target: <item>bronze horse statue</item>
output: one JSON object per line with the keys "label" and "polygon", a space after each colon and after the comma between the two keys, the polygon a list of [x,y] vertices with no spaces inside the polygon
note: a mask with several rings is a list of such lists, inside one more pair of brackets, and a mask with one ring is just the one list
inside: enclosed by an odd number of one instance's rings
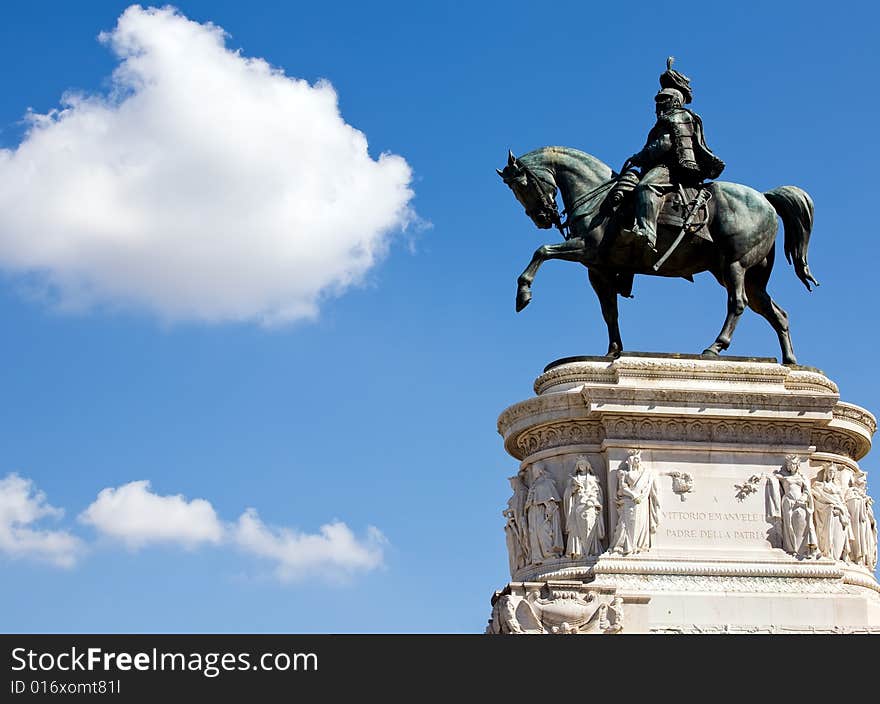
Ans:
{"label": "bronze horse statue", "polygon": [[[625,240],[621,233],[632,220],[632,206],[610,207],[607,196],[620,177],[609,166],[587,153],[567,147],[550,146],[534,150],[518,158],[509,152],[507,166],[498,172],[537,227],[545,230],[557,226],[566,241],[539,247],[518,280],[516,308],[520,312],[531,300],[531,285],[542,262],[552,259],[580,262],[588,269],[590,283],[597,294],[609,336],[608,356],[617,357],[623,349],[618,323],[617,294],[629,296],[634,274],[690,278],[697,273],[710,271],[728,292],[727,315],[718,337],[702,354],[713,358],[729,347],[734,328],[747,305],[766,319],[778,334],[784,364],[796,364],[786,312],[772,300],[766,288],[774,264],[778,214],[784,224],[784,253],[808,291],[811,283],[817,285],[806,259],[813,219],[813,203],[808,193],[794,186],[784,186],[762,193],[744,185],[719,180],[706,184],[710,197],[705,209],[705,225],[709,238],[692,235],[683,240],[676,237],[676,230],[663,227],[658,229],[657,250],[661,255],[671,250],[668,257],[658,262],[658,255],[640,243]],[[556,202],[558,189],[568,218],[563,224]],[[671,247],[677,238],[680,246]]]}

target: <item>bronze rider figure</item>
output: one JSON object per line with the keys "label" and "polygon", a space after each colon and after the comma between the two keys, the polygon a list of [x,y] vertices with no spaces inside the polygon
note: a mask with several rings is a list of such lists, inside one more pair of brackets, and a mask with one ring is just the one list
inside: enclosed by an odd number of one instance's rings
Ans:
{"label": "bronze rider figure", "polygon": [[668,57],[667,69],[660,77],[661,89],[655,97],[657,121],[649,133],[644,147],[626,161],[623,172],[631,165],[640,168],[639,182],[636,187],[635,224],[630,232],[656,252],[656,227],[663,196],[678,186],[697,186],[705,179],[716,179],[724,169],[725,163],[713,154],[705,142],[701,117],[683,105],[690,103],[693,97],[689,78],[672,69],[673,57]]}

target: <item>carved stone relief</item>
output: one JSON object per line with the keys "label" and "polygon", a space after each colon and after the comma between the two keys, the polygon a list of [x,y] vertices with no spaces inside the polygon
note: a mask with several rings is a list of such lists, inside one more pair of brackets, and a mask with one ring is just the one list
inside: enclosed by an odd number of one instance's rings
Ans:
{"label": "carved stone relief", "polygon": [[735,499],[740,502],[744,501],[750,495],[757,493],[761,479],[761,475],[753,475],[742,484],[734,484],[736,491]]}
{"label": "carved stone relief", "polygon": [[849,511],[844,496],[844,490],[838,479],[839,466],[833,462],[825,465],[811,485],[811,492],[815,505],[814,519],[819,551],[823,556],[838,560],[845,559],[848,555],[849,546],[853,536]]}
{"label": "carved stone relief", "polygon": [[562,532],[561,497],[551,475],[546,472],[542,463],[536,462],[528,468],[528,489],[524,505],[528,537],[528,552],[531,564],[540,564],[546,560],[555,559],[562,555],[564,548],[564,541]]}
{"label": "carved stone relief", "polygon": [[498,594],[494,597],[492,615],[486,629],[486,634],[610,634],[623,632],[625,623],[624,602],[622,598],[597,591],[582,585],[570,590],[555,590],[546,585],[540,588],[529,588],[525,594]]}
{"label": "carved stone relief", "polygon": [[650,548],[660,520],[660,493],[655,472],[642,463],[640,450],[631,450],[628,458],[618,471],[616,501],[618,508],[618,520],[613,540],[610,549],[612,553],[624,555],[639,553]]}
{"label": "carved stone relief", "polygon": [[693,476],[686,472],[673,471],[668,474],[672,477],[672,488],[673,492],[680,496],[682,502],[686,500],[686,494],[692,492],[694,484]]}
{"label": "carved stone relief", "polygon": [[796,455],[787,455],[784,468],[768,476],[766,488],[766,507],[768,519],[774,524],[774,529],[771,533],[771,542],[793,555],[801,557],[812,558],[818,557],[818,543],[814,523],[815,507],[808,480],[801,472],[802,459]]}
{"label": "carved stone relief", "polygon": [[566,523],[566,555],[573,559],[601,554],[605,549],[604,495],[601,484],[588,459],[581,455],[576,461],[575,472],[570,478],[563,497],[564,514]]}
{"label": "carved stone relief", "polygon": [[525,511],[525,504],[528,489],[519,474],[508,478],[514,495],[508,500],[508,506],[502,513],[506,519],[505,530],[511,576],[520,568],[529,563],[529,537]]}
{"label": "carved stone relief", "polygon": [[847,484],[844,489],[844,497],[850,520],[851,535],[848,548],[847,560],[855,564],[863,565],[873,572],[877,565],[877,527],[876,520],[873,510],[873,500],[867,493],[867,475],[861,472],[857,474],[851,473]]}

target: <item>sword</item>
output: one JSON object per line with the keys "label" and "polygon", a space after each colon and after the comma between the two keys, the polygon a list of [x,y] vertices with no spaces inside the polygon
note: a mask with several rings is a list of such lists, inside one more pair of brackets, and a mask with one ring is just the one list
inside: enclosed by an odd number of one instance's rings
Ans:
{"label": "sword", "polygon": [[683,222],[682,228],[669,248],[664,254],[653,266],[653,271],[658,271],[659,269],[671,255],[683,239],[689,224],[694,214],[704,203],[708,201],[708,188],[702,188],[697,195]]}

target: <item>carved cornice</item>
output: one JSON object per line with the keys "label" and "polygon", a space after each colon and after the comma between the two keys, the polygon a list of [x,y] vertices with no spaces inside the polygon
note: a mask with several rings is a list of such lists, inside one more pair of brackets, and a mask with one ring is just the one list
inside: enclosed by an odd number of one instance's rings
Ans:
{"label": "carved cornice", "polygon": [[830,453],[849,457],[857,461],[867,454],[870,449],[870,443],[862,437],[833,430],[823,429],[812,431],[810,443],[815,446],[818,452]]}
{"label": "carved cornice", "polygon": [[682,634],[810,634],[875,634],[880,633],[880,627],[846,627],[840,626],[826,627],[808,626],[800,627],[779,626],[772,624],[757,626],[749,626],[725,624],[719,625],[687,624],[689,625],[650,628],[649,633],[669,635]]}
{"label": "carved cornice", "polygon": [[869,437],[873,436],[877,428],[877,420],[870,412],[856,405],[844,402],[839,402],[832,411],[834,420],[848,421],[864,429],[866,433]]}
{"label": "carved cornice", "polygon": [[587,559],[573,560],[563,558],[538,565],[528,565],[517,570],[512,578],[519,581],[532,581],[536,580],[545,581],[551,580],[574,581],[587,581],[592,578],[592,568],[598,558],[592,557]]}
{"label": "carved cornice", "polygon": [[709,562],[635,559],[629,558],[602,558],[596,563],[593,569],[595,575],[624,575],[629,574],[652,575],[672,575],[693,577],[796,578],[833,579],[840,580],[845,572],[840,564],[829,562],[751,563],[723,562]]}
{"label": "carved cornice", "polygon": [[617,439],[637,441],[642,440],[669,440],[724,443],[740,443],[774,445],[807,445],[810,439],[810,427],[802,423],[740,420],[731,418],[722,420],[715,419],[645,418],[615,417],[605,422],[605,436]]}
{"label": "carved cornice", "polygon": [[[637,443],[647,441],[668,441],[722,443],[735,443],[772,446],[808,446],[814,441],[810,426],[804,422],[754,421],[734,419],[697,419],[608,416],[601,421],[576,420],[555,422],[539,425],[508,437],[505,448],[517,459],[522,460],[541,451],[570,445],[599,444],[607,438]],[[830,437],[848,440],[850,436],[842,436],[838,433],[829,433]],[[845,445],[845,449],[850,450],[856,447],[854,443]],[[822,446],[830,446],[830,441]]]}
{"label": "carved cornice", "polygon": [[605,437],[603,425],[597,422],[577,421],[563,421],[539,426],[528,430],[516,436],[515,446],[516,452],[512,454],[520,459],[547,449],[570,445],[592,444],[599,445]]}
{"label": "carved cornice", "polygon": [[[753,577],[731,576],[671,575],[650,575],[620,574],[614,576],[613,583],[621,593],[646,592],[718,592],[800,594],[850,594],[852,587],[845,585],[841,579],[833,579],[802,577],[787,577],[761,576]],[[597,587],[604,582],[597,582]]]}
{"label": "carved cornice", "polygon": [[860,571],[856,571],[852,569],[846,569],[843,577],[844,583],[869,589],[880,594],[880,585],[871,573]]}
{"label": "carved cornice", "polygon": [[538,395],[555,386],[584,383],[593,384],[617,384],[626,379],[655,379],[762,384],[774,384],[785,387],[787,378],[791,376],[792,389],[800,388],[834,394],[838,393],[836,385],[821,374],[805,370],[793,370],[779,364],[764,362],[742,362],[719,360],[699,360],[640,357],[624,357],[611,362],[589,361],[570,362],[552,368],[538,377],[533,387]]}
{"label": "carved cornice", "polygon": [[542,374],[535,380],[533,388],[536,394],[540,395],[547,389],[557,385],[566,384],[581,384],[585,383],[608,384],[616,384],[619,380],[617,370],[612,366],[603,368],[596,363],[569,363],[552,369]]}
{"label": "carved cornice", "polygon": [[541,570],[540,566],[517,572],[525,579],[533,580],[537,579],[558,580],[578,580],[589,581],[593,576],[592,567],[584,565],[585,566],[574,567],[545,571]]}
{"label": "carved cornice", "polygon": [[788,372],[786,368],[776,364],[753,362],[726,362],[683,360],[628,359],[618,367],[618,378],[661,379],[670,379],[751,383],[765,384],[770,383],[782,384]]}
{"label": "carved cornice", "polygon": [[836,384],[830,379],[823,374],[816,372],[801,370],[790,370],[790,372],[785,378],[784,385],[787,390],[796,391],[805,391],[825,393],[829,393],[835,395],[839,395],[839,390]]}
{"label": "carved cornice", "polygon": [[[723,409],[763,409],[799,411],[808,411],[816,413],[830,413],[835,405],[837,397],[802,393],[775,393],[767,391],[760,392],[752,390],[730,389],[681,389],[621,387],[600,388],[584,386],[580,390],[585,403],[594,406],[611,403],[619,404],[623,402],[639,405],[664,405],[680,407]],[[550,398],[555,394],[549,394],[540,398]]]}
{"label": "carved cornice", "polygon": [[548,396],[535,397],[515,404],[506,409],[499,417],[497,423],[498,432],[504,437],[519,421],[543,414],[565,414],[572,415],[574,411],[580,411],[582,416],[586,416],[587,410],[580,394],[553,394]]}
{"label": "carved cornice", "polygon": [[827,561],[810,562],[804,561],[776,562],[708,561],[688,561],[669,559],[626,558],[603,556],[597,560],[577,561],[560,560],[542,565],[531,565],[517,571],[515,579],[519,581],[552,580],[587,580],[595,578],[604,584],[601,580],[612,580],[611,584],[627,584],[618,582],[620,577],[630,575],[643,576],[650,581],[660,576],[672,576],[684,578],[740,579],[835,580],[880,592],[880,585],[871,575],[864,571],[853,570],[844,564]]}

